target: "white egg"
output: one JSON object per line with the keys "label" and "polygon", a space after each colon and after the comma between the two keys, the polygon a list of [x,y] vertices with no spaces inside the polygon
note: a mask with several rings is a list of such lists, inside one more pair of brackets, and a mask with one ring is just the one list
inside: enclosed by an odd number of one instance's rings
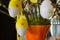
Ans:
{"label": "white egg", "polygon": [[17,32],[20,36],[24,36],[27,30],[27,28],[16,28]]}
{"label": "white egg", "polygon": [[8,11],[11,17],[16,17],[19,12],[19,10],[12,7],[10,7],[9,6]]}
{"label": "white egg", "polygon": [[50,1],[48,0],[44,0],[40,6],[40,13],[43,18],[49,19],[53,14],[54,10],[53,6],[52,6]]}

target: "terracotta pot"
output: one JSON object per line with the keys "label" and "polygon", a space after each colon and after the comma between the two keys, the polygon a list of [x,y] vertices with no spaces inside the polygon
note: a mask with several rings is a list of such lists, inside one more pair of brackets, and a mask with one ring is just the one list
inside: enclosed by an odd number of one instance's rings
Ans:
{"label": "terracotta pot", "polygon": [[29,25],[29,27],[26,33],[26,39],[29,40],[45,40],[45,39],[50,27],[50,25]]}

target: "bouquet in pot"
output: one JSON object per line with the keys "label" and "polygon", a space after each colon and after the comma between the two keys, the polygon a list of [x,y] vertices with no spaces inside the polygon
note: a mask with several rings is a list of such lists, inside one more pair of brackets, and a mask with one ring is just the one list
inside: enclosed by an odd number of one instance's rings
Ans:
{"label": "bouquet in pot", "polygon": [[[22,3],[21,0],[11,0],[9,4],[8,10],[11,17],[16,17],[17,16],[16,26],[17,32],[22,38],[23,34],[24,36],[28,27],[28,25],[41,25],[50,24],[50,20],[46,20],[52,16],[54,11],[53,10],[53,6],[51,5],[51,1],[49,0],[44,0],[41,4],[41,1],[33,0],[27,1],[27,4],[25,5],[26,4],[22,5],[23,1]],[[24,8],[21,7],[24,6]],[[37,38],[35,39],[37,40]],[[28,38],[27,40],[29,40]],[[25,1],[26,1],[27,0],[25,0]],[[48,28],[49,28],[49,27],[48,26]],[[33,38],[32,37],[32,39],[33,39]],[[43,40],[43,39],[42,38],[42,40]]]}

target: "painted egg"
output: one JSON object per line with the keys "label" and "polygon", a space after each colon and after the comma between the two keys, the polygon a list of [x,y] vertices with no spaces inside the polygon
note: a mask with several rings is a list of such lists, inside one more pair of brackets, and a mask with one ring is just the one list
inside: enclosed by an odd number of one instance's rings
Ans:
{"label": "painted egg", "polygon": [[40,6],[40,13],[43,18],[49,19],[53,14],[54,10],[53,6],[52,6],[50,1],[48,0],[44,0]]}
{"label": "painted egg", "polygon": [[19,12],[19,10],[12,7],[10,7],[8,8],[9,14],[11,17],[16,17]]}
{"label": "painted egg", "polygon": [[20,1],[18,0],[10,0],[8,8],[8,11],[11,17],[16,17],[18,13],[20,13],[22,10],[22,6]]}
{"label": "painted egg", "polygon": [[30,0],[31,3],[37,3],[38,0]]}
{"label": "painted egg", "polygon": [[21,15],[20,18],[17,19],[16,26],[17,33],[21,36],[25,35],[26,31],[28,27],[28,23],[26,19],[26,17]]}
{"label": "painted egg", "polygon": [[[17,32],[20,36],[24,36],[26,32],[27,28],[17,28],[17,30],[16,28]],[[19,25],[19,27],[20,27],[20,26]]]}

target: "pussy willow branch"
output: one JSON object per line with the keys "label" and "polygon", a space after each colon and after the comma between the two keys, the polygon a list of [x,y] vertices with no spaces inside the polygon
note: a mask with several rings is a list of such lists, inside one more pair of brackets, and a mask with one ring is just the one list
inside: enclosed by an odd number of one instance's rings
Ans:
{"label": "pussy willow branch", "polygon": [[16,18],[11,17],[7,12],[0,10],[0,12],[14,19]]}
{"label": "pussy willow branch", "polygon": [[[8,8],[4,5],[0,3],[0,7],[1,6],[7,10],[8,12]],[[4,11],[3,12],[0,8],[0,13],[1,11],[4,15],[5,14],[9,16],[9,14]]]}
{"label": "pussy willow branch", "polygon": [[4,5],[1,6],[7,10],[9,9]]}
{"label": "pussy willow branch", "polygon": [[1,3],[0,2],[0,6],[1,6],[7,10],[9,9],[5,6],[7,5],[5,5]]}
{"label": "pussy willow branch", "polygon": [[[7,12],[4,11],[0,9],[0,12],[10,17],[11,17]],[[7,10],[8,12],[8,8],[5,6],[7,5],[1,4],[0,5],[1,6]],[[14,18],[12,17],[14,19],[16,18]]]}
{"label": "pussy willow branch", "polygon": [[11,16],[9,14],[4,11],[0,10],[0,12],[8,16]]}

